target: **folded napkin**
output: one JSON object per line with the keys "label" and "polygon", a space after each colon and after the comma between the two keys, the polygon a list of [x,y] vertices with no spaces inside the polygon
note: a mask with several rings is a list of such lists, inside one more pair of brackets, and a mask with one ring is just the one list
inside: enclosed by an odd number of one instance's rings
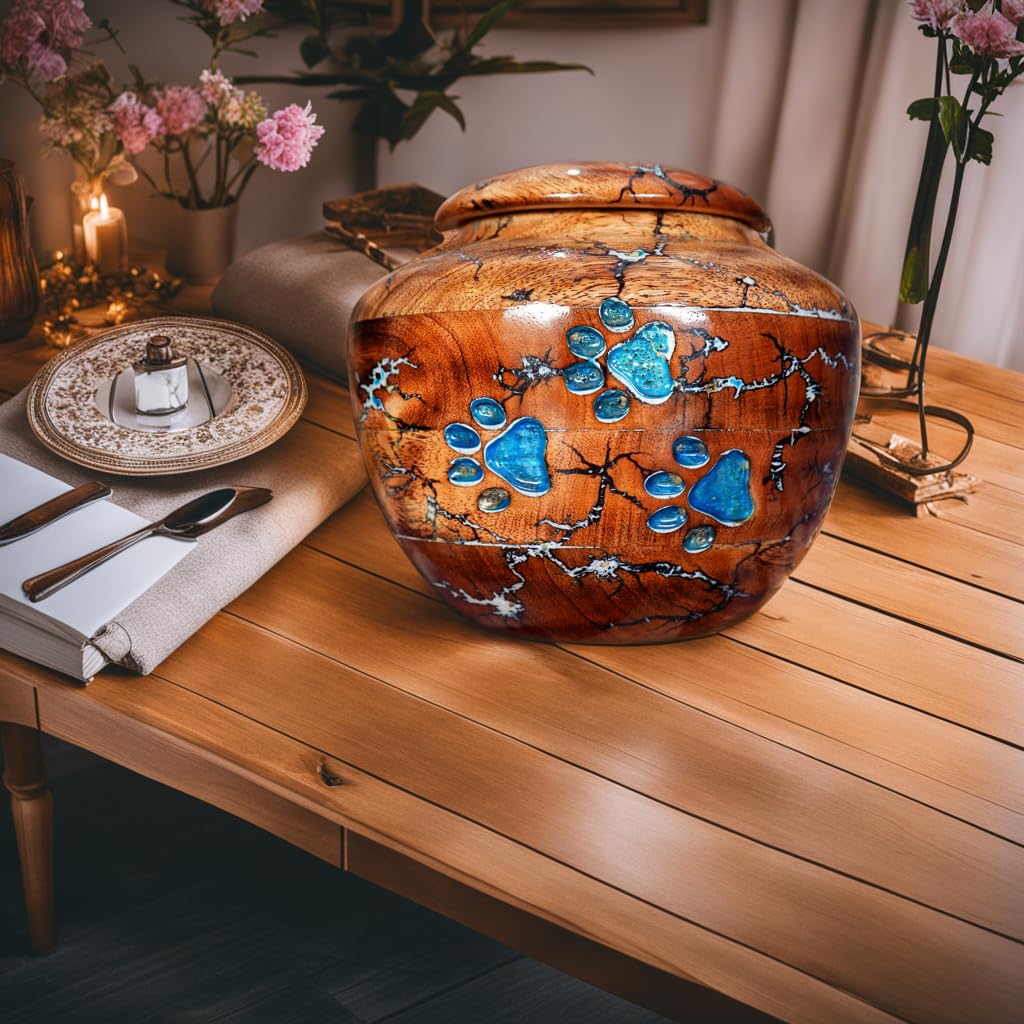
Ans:
{"label": "folded napkin", "polygon": [[[347,380],[346,340],[350,315],[360,295],[388,270],[323,232],[303,237],[270,243],[247,254],[229,266],[212,295],[212,306],[217,316],[247,324],[267,334],[328,375],[343,382]],[[385,249],[389,255],[402,263],[416,255],[412,249]]]}
{"label": "folded napkin", "polygon": [[[260,453],[222,467],[169,477],[135,478],[112,476],[79,467],[51,453],[33,437],[26,416],[27,389],[0,406],[0,451],[74,486],[94,479],[107,483],[113,490],[113,502],[150,520],[158,519],[184,502],[210,490],[235,484],[270,487],[275,495],[269,504],[230,520],[198,540],[189,554],[144,594],[128,606],[92,642],[109,660],[144,674],[149,672],[223,607],[249,587],[325,519],[357,493],[366,483],[364,466],[355,441],[302,419],[285,437]],[[74,529],[74,514],[47,529]]]}

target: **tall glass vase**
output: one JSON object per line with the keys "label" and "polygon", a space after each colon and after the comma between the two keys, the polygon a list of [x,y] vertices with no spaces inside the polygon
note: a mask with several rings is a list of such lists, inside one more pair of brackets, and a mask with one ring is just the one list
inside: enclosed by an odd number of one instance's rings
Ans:
{"label": "tall glass vase", "polygon": [[30,241],[28,223],[28,204],[12,160],[0,160],[0,342],[24,336],[30,328],[40,305],[40,290],[38,269]]}

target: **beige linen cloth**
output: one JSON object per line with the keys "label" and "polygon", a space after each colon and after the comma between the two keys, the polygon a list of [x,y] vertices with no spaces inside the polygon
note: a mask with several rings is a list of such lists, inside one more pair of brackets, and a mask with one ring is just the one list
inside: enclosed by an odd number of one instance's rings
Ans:
{"label": "beige linen cloth", "polygon": [[[367,480],[356,442],[304,419],[270,449],[223,467],[176,476],[140,479],[109,476],[76,466],[51,453],[33,437],[26,418],[26,390],[0,406],[0,450],[73,486],[96,479],[112,486],[114,502],[152,521],[201,493],[223,486],[239,484],[272,488],[275,497],[269,504],[233,519],[198,540],[193,551],[92,641],[109,660],[147,674],[222,608],[249,587],[322,522],[356,494]],[[322,234],[271,244],[252,252],[228,268],[213,298],[218,315],[250,324],[339,380],[345,380],[345,344],[349,315],[362,292],[387,271],[376,263]]]}
{"label": "beige linen cloth", "polygon": [[[380,265],[323,232],[272,243],[244,255],[227,269],[211,299],[217,316],[241,322],[262,331],[328,375],[347,384],[346,342],[350,313],[361,294],[387,271]],[[416,255],[409,249],[387,249],[388,254],[401,263]]]}
{"label": "beige linen cloth", "polygon": [[[228,603],[248,588],[324,520],[361,490],[367,478],[356,442],[308,421],[299,421],[285,437],[260,453],[221,467],[171,477],[133,478],[112,476],[79,467],[51,453],[32,436],[26,414],[26,390],[0,406],[0,450],[73,486],[92,480],[106,482],[113,490],[112,501],[152,521],[185,502],[212,489],[236,484],[269,487],[275,496],[268,504],[226,522],[198,540],[190,553],[141,597],[122,611],[92,643],[111,661],[147,674]],[[71,528],[73,515],[60,524],[53,529]]]}

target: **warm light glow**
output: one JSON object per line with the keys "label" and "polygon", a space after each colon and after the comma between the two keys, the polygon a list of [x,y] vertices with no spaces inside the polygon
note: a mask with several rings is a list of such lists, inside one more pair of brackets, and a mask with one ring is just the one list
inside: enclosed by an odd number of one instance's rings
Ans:
{"label": "warm light glow", "polygon": [[99,208],[99,200],[94,194],[90,199],[89,205],[91,210],[95,210]]}
{"label": "warm light glow", "polygon": [[101,220],[108,220],[110,216],[109,211],[108,201],[105,193],[101,193],[99,199],[99,208]]}

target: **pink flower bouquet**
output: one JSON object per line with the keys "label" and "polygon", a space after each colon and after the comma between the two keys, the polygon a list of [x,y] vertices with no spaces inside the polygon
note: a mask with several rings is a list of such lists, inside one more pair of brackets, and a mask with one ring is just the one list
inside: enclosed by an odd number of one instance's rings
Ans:
{"label": "pink flower bouquet", "polygon": [[[68,152],[91,183],[120,170],[134,180],[135,167],[160,194],[192,209],[220,208],[236,201],[259,164],[286,173],[304,168],[323,131],[307,102],[305,108],[292,104],[270,115],[258,93],[241,89],[215,67],[220,53],[238,49],[238,43],[266,32],[253,17],[262,11],[264,0],[172,0],[189,12],[185,19],[200,28],[212,42],[209,65],[192,85],[148,82],[138,72],[132,87],[116,87],[103,64],[82,51],[86,32],[93,26],[81,0],[16,0],[0,32],[0,72],[29,91],[43,107],[42,132],[47,146]],[[160,183],[140,159],[149,148],[160,154],[162,171]],[[99,25],[116,42],[116,35],[106,23]]]}

